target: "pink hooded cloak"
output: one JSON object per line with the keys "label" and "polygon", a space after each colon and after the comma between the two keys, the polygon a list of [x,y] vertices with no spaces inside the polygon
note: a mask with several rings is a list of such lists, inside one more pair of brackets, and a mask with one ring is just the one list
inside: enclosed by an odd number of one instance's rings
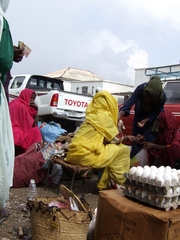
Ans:
{"label": "pink hooded cloak", "polygon": [[16,146],[20,146],[25,150],[27,150],[33,143],[37,142],[41,142],[42,139],[40,131],[38,127],[34,125],[34,121],[36,114],[37,116],[37,111],[29,105],[31,97],[34,92],[33,90],[29,89],[24,89],[20,94],[18,98],[10,102],[10,107],[9,105],[10,110],[10,114],[12,125],[13,130],[14,140]]}

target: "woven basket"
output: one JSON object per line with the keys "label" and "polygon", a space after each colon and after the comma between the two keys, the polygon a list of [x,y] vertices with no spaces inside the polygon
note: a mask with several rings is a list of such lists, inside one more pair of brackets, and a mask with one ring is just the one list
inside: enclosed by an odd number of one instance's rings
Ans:
{"label": "woven basket", "polygon": [[[67,208],[63,208],[49,207],[48,204],[52,201],[56,200],[62,202],[64,201],[64,197],[62,196],[60,197],[39,197],[31,201],[27,201],[27,207],[30,212],[30,218],[32,235],[32,239],[35,240],[86,240],[87,238],[88,229],[91,218],[89,212],[85,209],[83,205],[82,206],[81,211],[72,211]],[[81,203],[75,195],[69,190],[71,197],[74,195],[74,201],[78,200],[78,208]],[[67,195],[67,190],[66,193]]]}

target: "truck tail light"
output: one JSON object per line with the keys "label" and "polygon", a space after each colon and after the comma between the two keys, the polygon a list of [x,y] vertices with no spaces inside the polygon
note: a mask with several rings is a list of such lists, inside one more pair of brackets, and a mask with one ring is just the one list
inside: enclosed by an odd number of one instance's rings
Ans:
{"label": "truck tail light", "polygon": [[58,100],[59,94],[54,94],[51,99],[50,106],[57,107],[58,104]]}

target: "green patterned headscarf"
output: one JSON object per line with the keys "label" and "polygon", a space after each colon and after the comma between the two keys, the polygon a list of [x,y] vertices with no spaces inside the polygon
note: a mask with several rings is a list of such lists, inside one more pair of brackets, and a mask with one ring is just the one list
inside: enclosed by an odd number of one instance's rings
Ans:
{"label": "green patterned headscarf", "polygon": [[144,90],[145,91],[149,92],[149,93],[151,96],[153,100],[154,101],[150,103],[146,102],[144,98],[142,96],[142,103],[143,109],[147,111],[151,111],[153,107],[158,105],[162,102],[163,96],[163,91],[161,81],[159,77],[157,76],[153,76],[149,81],[145,87]]}

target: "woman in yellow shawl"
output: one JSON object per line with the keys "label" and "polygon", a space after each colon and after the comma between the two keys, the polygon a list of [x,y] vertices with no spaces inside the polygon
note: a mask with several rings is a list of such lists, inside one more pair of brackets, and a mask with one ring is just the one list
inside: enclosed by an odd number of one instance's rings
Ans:
{"label": "woman in yellow shawl", "polygon": [[84,166],[90,166],[97,169],[104,169],[101,177],[97,185],[99,190],[108,188],[109,181],[112,179],[114,182],[121,185],[125,180],[124,175],[123,177],[124,172],[128,171],[130,166],[130,151],[128,147],[121,143],[117,145],[118,144],[104,144],[105,140],[109,142],[118,134],[118,129],[117,125],[118,117],[118,105],[117,101],[109,92],[105,91],[100,91],[93,97],[92,101],[88,106],[86,110],[86,118],[85,122],[83,122],[78,131],[73,138],[71,143],[68,148],[68,152],[67,156],[65,160],[70,163],[79,165]]}

